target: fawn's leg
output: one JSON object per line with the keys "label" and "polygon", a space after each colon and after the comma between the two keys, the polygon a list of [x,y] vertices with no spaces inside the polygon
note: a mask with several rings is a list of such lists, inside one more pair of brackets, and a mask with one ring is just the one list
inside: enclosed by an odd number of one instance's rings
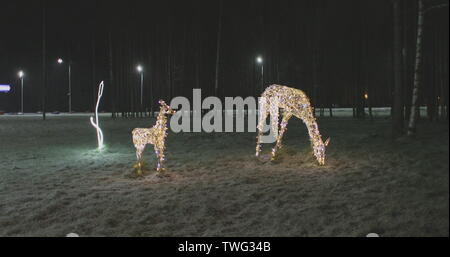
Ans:
{"label": "fawn's leg", "polygon": [[160,167],[159,154],[160,156],[159,150],[155,144],[154,149],[157,160],[157,171],[160,171]]}
{"label": "fawn's leg", "polygon": [[164,152],[164,147],[154,145],[156,146],[154,148],[156,156],[158,160],[157,161],[157,171],[159,172],[163,170]]}
{"label": "fawn's leg", "polygon": [[275,147],[273,148],[272,155],[272,159],[275,157],[276,153],[277,150],[282,147],[282,138],[284,134],[287,129],[288,120],[292,117],[292,114],[285,111],[283,114],[283,117],[281,122],[281,126]]}
{"label": "fawn's leg", "polygon": [[256,152],[256,156],[258,157],[261,151],[261,137],[263,132],[264,124],[266,120],[269,113],[267,107],[268,107],[268,103],[266,98],[265,97],[261,97],[259,100],[260,105],[259,108],[260,108],[259,113],[259,119],[257,128],[258,132],[257,139]]}
{"label": "fawn's leg", "polygon": [[165,146],[161,147],[159,151],[160,151],[159,159],[160,167],[160,171],[162,171],[166,169],[163,167],[165,159],[164,151],[164,147]]}

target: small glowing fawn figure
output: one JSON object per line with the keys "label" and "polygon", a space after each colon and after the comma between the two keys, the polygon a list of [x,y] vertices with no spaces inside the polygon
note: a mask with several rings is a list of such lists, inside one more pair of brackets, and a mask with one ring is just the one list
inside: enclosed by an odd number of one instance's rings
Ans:
{"label": "small glowing fawn figure", "polygon": [[157,171],[159,172],[163,170],[162,165],[164,160],[165,140],[167,133],[167,119],[166,115],[172,115],[177,112],[173,110],[162,100],[158,101],[161,106],[157,119],[156,124],[151,128],[137,128],[133,129],[132,134],[132,138],[134,145],[136,149],[136,155],[138,163],[138,173],[141,174],[141,170],[142,164],[141,162],[142,154],[145,148],[146,144],[150,144],[154,145],[154,149],[156,156],[158,160],[157,167]]}
{"label": "small glowing fawn figure", "polygon": [[323,143],[313,112],[309,99],[303,91],[285,86],[279,85],[270,85],[263,93],[259,101],[260,110],[259,114],[258,131],[256,151],[256,156],[259,156],[261,149],[261,138],[264,124],[269,113],[272,117],[271,122],[272,131],[274,132],[278,131],[279,113],[279,108],[283,109],[281,125],[279,132],[276,136],[276,144],[272,151],[272,155],[271,159],[274,160],[278,149],[282,147],[282,139],[283,135],[287,129],[288,120],[293,116],[297,117],[303,121],[307,127],[313,152],[320,166],[325,164],[325,149],[330,140],[329,138]]}

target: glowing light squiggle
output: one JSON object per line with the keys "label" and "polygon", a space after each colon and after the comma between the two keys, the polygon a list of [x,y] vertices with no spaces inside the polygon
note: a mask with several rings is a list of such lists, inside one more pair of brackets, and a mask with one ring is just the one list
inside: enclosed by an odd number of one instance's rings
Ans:
{"label": "glowing light squiggle", "polygon": [[90,119],[91,124],[95,127],[97,131],[98,145],[98,149],[102,149],[103,147],[103,135],[102,131],[99,126],[98,113],[98,108],[102,94],[103,94],[104,83],[105,82],[101,81],[98,91],[98,96],[95,111],[95,123],[94,121],[94,117],[91,116]]}

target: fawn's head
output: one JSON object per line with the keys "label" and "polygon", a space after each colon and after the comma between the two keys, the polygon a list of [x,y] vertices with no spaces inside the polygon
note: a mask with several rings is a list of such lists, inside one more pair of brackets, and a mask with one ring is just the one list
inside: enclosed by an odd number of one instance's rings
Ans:
{"label": "fawn's head", "polygon": [[328,145],[330,141],[330,138],[329,138],[324,142],[320,139],[318,143],[314,147],[314,154],[316,158],[319,163],[319,165],[325,165],[325,154],[326,148]]}
{"label": "fawn's head", "polygon": [[171,108],[162,100],[159,100],[160,108],[160,113],[173,115],[174,114],[177,112]]}

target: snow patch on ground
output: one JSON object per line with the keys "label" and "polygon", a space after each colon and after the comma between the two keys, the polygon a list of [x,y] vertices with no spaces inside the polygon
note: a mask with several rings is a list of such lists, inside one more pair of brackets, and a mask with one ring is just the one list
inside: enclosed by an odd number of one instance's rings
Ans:
{"label": "snow patch on ground", "polygon": [[[392,142],[389,135],[390,123],[386,118],[377,118],[373,122],[346,118],[318,118],[319,127],[324,137],[331,137],[326,166],[318,166],[312,155],[305,126],[299,120],[291,119],[278,160],[271,163],[255,157],[255,133],[169,133],[167,140],[167,176],[161,177],[152,172],[142,179],[130,178],[135,160],[134,148],[131,141],[131,130],[136,127],[149,127],[155,123],[151,118],[132,119],[120,118],[114,120],[104,115],[99,119],[105,135],[106,148],[100,152],[96,148],[96,133],[85,116],[54,115],[43,121],[37,117],[0,116],[0,236],[65,236],[71,232],[83,236],[365,236],[371,232],[383,236],[449,236],[449,195],[448,124],[419,124],[416,140],[405,138]],[[150,168],[156,168],[155,154],[148,147],[143,155]],[[268,155],[273,145],[263,145],[263,154]]]}

